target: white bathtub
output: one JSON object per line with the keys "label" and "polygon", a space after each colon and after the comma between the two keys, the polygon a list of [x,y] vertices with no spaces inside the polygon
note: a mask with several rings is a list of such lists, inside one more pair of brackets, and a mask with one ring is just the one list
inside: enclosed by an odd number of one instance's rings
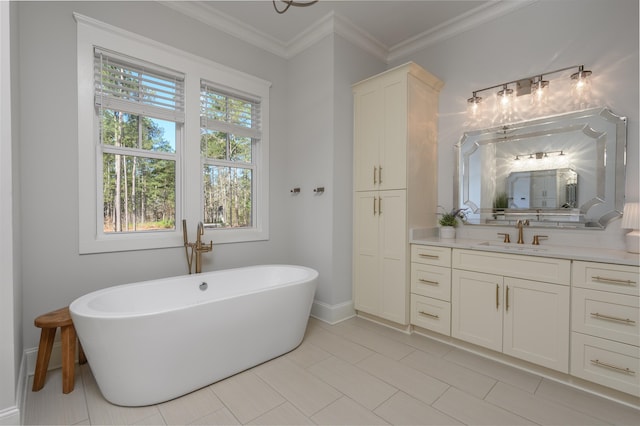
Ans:
{"label": "white bathtub", "polygon": [[290,351],[300,344],[304,335],[317,283],[318,271],[304,267],[284,265],[264,265],[175,277],[116,286],[93,292],[76,299],[69,307],[73,321],[93,374],[104,397],[114,405],[139,406],[155,404],[181,396]]}

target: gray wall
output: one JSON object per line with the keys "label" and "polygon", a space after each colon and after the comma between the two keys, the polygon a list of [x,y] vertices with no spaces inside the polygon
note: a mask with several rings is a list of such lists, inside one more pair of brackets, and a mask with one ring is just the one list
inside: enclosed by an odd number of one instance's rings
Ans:
{"label": "gray wall", "polygon": [[[628,150],[626,196],[629,201],[639,201],[639,137],[638,132],[639,104],[639,63],[638,0],[559,0],[536,2],[489,23],[433,45],[407,57],[398,59],[396,63],[413,60],[441,78],[445,84],[440,96],[439,141],[439,204],[451,208],[452,202],[454,154],[453,147],[465,130],[467,100],[474,90],[569,66],[583,64],[592,72],[592,91],[597,102],[628,118]],[[607,248],[624,249],[623,233],[617,220],[604,231],[552,231],[549,244],[584,245]],[[465,227],[462,235],[484,238],[495,238],[495,230],[488,227]],[[483,92],[482,96],[490,96],[491,92]]]}
{"label": "gray wall", "polygon": [[[251,264],[288,262],[290,233],[286,216],[279,212],[288,196],[286,149],[286,86],[287,63],[283,59],[241,42],[155,2],[125,2],[117,4],[109,2],[18,2],[20,101],[20,189],[23,196],[20,204],[23,272],[22,279],[24,332],[24,348],[37,347],[38,331],[33,325],[33,318],[42,313],[68,304],[77,297],[93,290],[113,285],[187,273],[183,248],[86,255],[78,255],[77,95],[76,70],[76,25],[71,12],[76,12],[148,37],[273,82],[271,97],[271,147],[270,240],[265,242],[216,245],[213,255],[204,255],[204,270],[219,269]],[[48,66],[47,72],[42,74],[43,66]]]}

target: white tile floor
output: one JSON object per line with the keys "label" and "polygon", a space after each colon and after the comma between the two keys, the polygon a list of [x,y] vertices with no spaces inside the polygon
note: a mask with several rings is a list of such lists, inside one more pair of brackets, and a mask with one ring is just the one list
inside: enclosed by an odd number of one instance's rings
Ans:
{"label": "white tile floor", "polygon": [[78,369],[74,391],[67,395],[61,393],[61,370],[49,371],[44,389],[36,393],[28,391],[24,424],[108,425],[239,424],[301,425],[305,424],[502,425],[538,424],[543,425],[640,425],[640,411],[474,355],[418,335],[407,335],[359,318],[354,318],[333,326],[311,319],[304,341],[297,349],[283,356],[177,399],[153,406],[134,408],[114,406],[103,399],[87,364]]}

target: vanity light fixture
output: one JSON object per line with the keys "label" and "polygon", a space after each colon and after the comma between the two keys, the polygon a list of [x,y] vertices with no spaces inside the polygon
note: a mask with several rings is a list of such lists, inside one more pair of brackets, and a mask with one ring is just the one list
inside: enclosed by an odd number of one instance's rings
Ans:
{"label": "vanity light fixture", "polygon": [[547,101],[549,89],[549,81],[544,79],[545,76],[577,68],[577,72],[571,74],[573,98],[577,105],[581,107],[586,107],[589,102],[589,77],[593,72],[584,69],[584,65],[575,65],[524,78],[495,85],[481,89],[472,92],[472,97],[467,100],[470,106],[469,111],[472,116],[475,116],[478,112],[482,98],[478,94],[485,91],[497,88],[502,88],[498,93],[499,108],[505,113],[512,107],[512,98],[514,94],[514,90],[509,88],[509,85],[515,85],[515,95],[519,96],[531,94],[532,98],[531,103],[543,108]]}
{"label": "vanity light fixture", "polygon": [[640,203],[636,202],[629,203],[625,203],[623,213],[621,228],[633,230],[626,234],[625,237],[627,252],[634,253],[640,253]]}
{"label": "vanity light fixture", "polygon": [[478,97],[476,93],[477,92],[473,92],[472,97],[467,100],[467,101],[469,105],[469,114],[473,117],[475,117],[478,113],[479,108],[480,104],[482,101],[482,97]]}
{"label": "vanity light fixture", "polygon": [[278,9],[276,0],[272,0],[273,6],[278,14],[284,14],[291,6],[298,7],[304,7],[312,5],[318,2],[318,0],[304,1],[283,0],[279,0],[280,2],[285,3],[284,9]]}
{"label": "vanity light fixture", "polygon": [[539,75],[532,83],[531,88],[531,98],[532,104],[538,107],[543,107],[547,104],[548,94],[549,81],[544,80],[543,76]]}
{"label": "vanity light fixture", "polygon": [[529,153],[515,155],[515,156],[514,160],[518,161],[523,157],[528,157],[528,159],[537,159],[539,160],[545,158],[549,158],[549,154],[558,154],[558,156],[564,156],[565,154],[563,150],[559,150],[561,151],[545,151]]}

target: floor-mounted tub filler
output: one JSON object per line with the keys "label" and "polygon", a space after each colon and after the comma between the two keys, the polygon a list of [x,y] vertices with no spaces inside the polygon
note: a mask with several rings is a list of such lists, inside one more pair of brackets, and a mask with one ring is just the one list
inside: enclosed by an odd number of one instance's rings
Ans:
{"label": "floor-mounted tub filler", "polygon": [[181,396],[293,350],[301,343],[305,332],[318,279],[318,272],[307,267],[284,265],[262,265],[168,278],[116,286],[93,292],[76,299],[70,306],[73,322],[96,381],[104,397],[111,403],[124,406],[141,406],[155,404]]}

